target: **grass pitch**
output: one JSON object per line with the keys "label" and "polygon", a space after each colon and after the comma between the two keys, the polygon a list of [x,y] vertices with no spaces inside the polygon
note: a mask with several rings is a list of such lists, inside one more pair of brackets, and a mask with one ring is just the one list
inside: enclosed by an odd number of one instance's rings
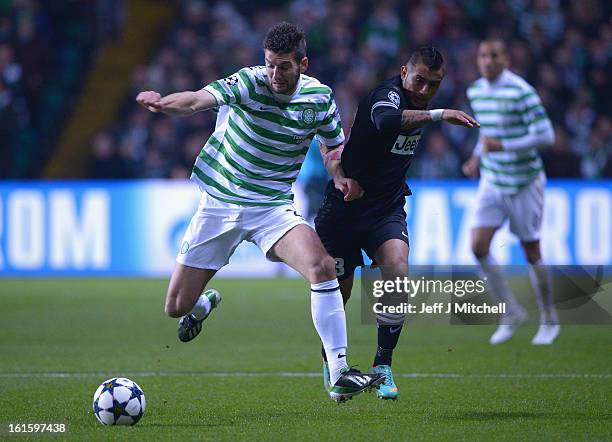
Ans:
{"label": "grass pitch", "polygon": [[[565,326],[558,342],[550,347],[534,347],[529,344],[536,325],[525,326],[510,343],[494,347],[487,343],[494,326],[406,326],[393,359],[401,394],[397,402],[378,401],[374,394],[364,394],[341,406],[331,402],[323,391],[318,339],[311,321],[308,285],[300,280],[218,280],[212,285],[224,294],[222,306],[206,321],[202,335],[189,344],[181,344],[176,338],[176,321],[163,316],[163,298],[168,281],[144,279],[0,279],[0,438],[39,439],[40,435],[8,434],[8,423],[66,423],[68,433],[49,437],[76,440],[352,440],[605,440],[612,436],[612,327]],[[120,375],[131,378],[144,389],[148,406],[142,421],[134,427],[103,427],[94,418],[91,405],[93,392],[104,379]],[[365,370],[371,364],[376,340],[376,327],[361,325],[359,299],[352,299],[347,308],[349,320],[349,362]]]}

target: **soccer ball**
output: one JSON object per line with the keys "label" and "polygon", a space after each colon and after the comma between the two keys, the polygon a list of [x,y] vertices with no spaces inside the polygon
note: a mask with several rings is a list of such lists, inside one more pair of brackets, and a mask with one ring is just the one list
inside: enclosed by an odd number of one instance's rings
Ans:
{"label": "soccer ball", "polygon": [[126,378],[112,378],[103,382],[97,389],[94,395],[93,402],[93,407],[94,413],[98,421],[104,425],[134,425],[140,420],[144,413],[146,404],[144,393],[140,387],[134,382]]}

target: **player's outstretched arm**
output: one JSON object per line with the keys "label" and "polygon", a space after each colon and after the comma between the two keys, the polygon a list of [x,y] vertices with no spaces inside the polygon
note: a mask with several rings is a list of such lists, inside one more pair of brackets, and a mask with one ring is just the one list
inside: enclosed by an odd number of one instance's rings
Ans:
{"label": "player's outstretched arm", "polygon": [[508,151],[517,151],[527,149],[535,149],[547,147],[554,144],[554,131],[550,122],[547,127],[541,128],[530,126],[528,133],[522,136],[502,141],[498,139],[490,137],[483,137],[482,143],[484,152],[493,152],[505,150]]}
{"label": "player's outstretched arm", "polygon": [[424,126],[429,123],[442,120],[452,124],[464,126],[470,128],[477,128],[481,126],[474,118],[462,111],[451,109],[418,110],[406,109],[402,110],[390,108],[390,106],[380,106],[372,110],[372,119],[377,129],[382,132],[391,131],[396,131],[399,125],[401,130],[409,130]]}
{"label": "player's outstretched arm", "polygon": [[344,197],[344,201],[351,201],[362,197],[364,193],[364,190],[356,180],[346,177],[342,168],[340,160],[344,145],[328,147],[321,143],[319,143],[319,148],[323,159],[324,165],[328,173],[333,179],[335,187],[343,193]]}
{"label": "player's outstretched arm", "polygon": [[208,91],[203,89],[196,91],[188,91],[171,94],[163,97],[158,92],[152,91],[148,91],[140,92],[136,98],[137,102],[152,112],[162,112],[172,116],[190,115],[196,112],[210,109],[218,105],[215,97]]}
{"label": "player's outstretched arm", "polygon": [[478,128],[480,125],[474,118],[462,111],[451,109],[419,110],[411,110],[403,109],[401,115],[401,129],[406,130],[413,129],[424,125],[431,122],[442,120],[452,124],[465,126],[471,128]]}
{"label": "player's outstretched arm", "polygon": [[[441,119],[451,124],[464,126],[470,128],[479,128],[480,124],[471,116],[464,112],[459,110],[449,109],[443,109],[441,115]],[[430,112],[435,112],[435,110]]]}

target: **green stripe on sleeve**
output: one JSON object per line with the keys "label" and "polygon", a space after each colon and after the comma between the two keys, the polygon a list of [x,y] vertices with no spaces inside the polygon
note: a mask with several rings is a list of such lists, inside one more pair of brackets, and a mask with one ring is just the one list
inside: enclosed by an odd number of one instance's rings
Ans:
{"label": "green stripe on sleeve", "polygon": [[239,87],[236,85],[234,84],[229,86],[235,98],[235,103],[241,103],[242,101],[241,93]]}
{"label": "green stripe on sleeve", "polygon": [[337,124],[335,129],[331,131],[325,131],[320,129],[317,133],[319,135],[327,139],[334,139],[339,135],[342,130],[341,124]]}
{"label": "green stripe on sleeve", "polygon": [[229,95],[219,83],[218,81],[213,81],[215,82],[210,83],[210,86],[221,95],[223,99],[225,104],[231,104],[232,102],[230,95]]}
{"label": "green stripe on sleeve", "polygon": [[527,124],[531,125],[535,124],[539,122],[548,120],[548,116],[545,114],[544,115],[540,115],[535,118],[534,119],[527,122]]}

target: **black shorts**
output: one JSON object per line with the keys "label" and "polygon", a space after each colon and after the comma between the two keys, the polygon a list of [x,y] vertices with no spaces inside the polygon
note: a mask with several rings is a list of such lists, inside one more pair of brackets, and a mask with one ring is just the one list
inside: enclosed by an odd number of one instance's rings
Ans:
{"label": "black shorts", "polygon": [[[354,207],[333,196],[326,195],[315,219],[315,228],[328,253],[336,259],[337,278],[341,281],[351,276],[357,267],[364,265],[361,249],[374,261],[374,256],[379,247],[389,239],[399,239],[409,244],[404,206],[406,199],[402,198],[391,206],[372,214],[372,211]],[[370,214],[367,216],[359,216],[365,212]]]}

